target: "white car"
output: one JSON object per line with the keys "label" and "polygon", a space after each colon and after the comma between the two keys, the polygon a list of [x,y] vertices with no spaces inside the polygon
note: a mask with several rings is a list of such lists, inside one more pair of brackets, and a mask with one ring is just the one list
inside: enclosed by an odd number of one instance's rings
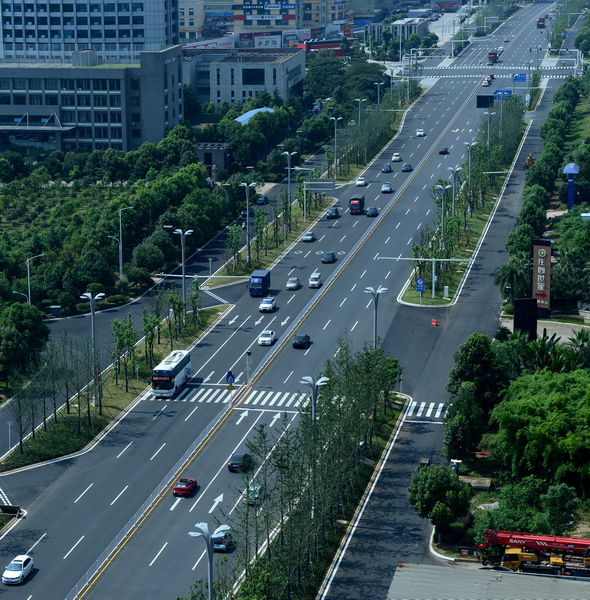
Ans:
{"label": "white car", "polygon": [[322,278],[320,273],[319,272],[315,272],[310,276],[309,283],[309,288],[319,288],[322,284]]}
{"label": "white car", "polygon": [[27,555],[18,555],[13,560],[6,568],[2,576],[2,582],[5,584],[21,584],[27,576],[32,572],[34,565],[33,558]]}
{"label": "white car", "polygon": [[362,176],[358,178],[355,183],[355,186],[359,187],[366,186],[366,178]]}
{"label": "white car", "polygon": [[265,498],[265,492],[264,488],[260,485],[250,485],[247,490],[243,495],[243,501],[250,505],[257,505],[261,503]]}
{"label": "white car", "polygon": [[383,193],[391,193],[392,191],[392,187],[390,182],[385,182],[382,184],[381,191]]}
{"label": "white car", "polygon": [[416,133],[416,136],[419,137],[425,137],[425,133],[423,129],[418,129]]}
{"label": "white car", "polygon": [[258,339],[258,345],[263,346],[269,346],[273,345],[277,338],[275,332],[271,330],[264,330],[260,335]]}
{"label": "white car", "polygon": [[500,53],[503,53],[504,51],[504,47],[500,46],[498,49],[499,54]]}
{"label": "white car", "polygon": [[490,85],[490,84],[487,80],[483,80],[482,85],[484,87],[486,87]]}
{"label": "white car", "polygon": [[259,306],[259,311],[262,312],[274,312],[276,305],[275,299],[271,297],[267,297],[262,300]]}
{"label": "white car", "polygon": [[401,158],[400,153],[397,153],[397,152],[393,154],[391,161],[394,162],[401,162],[402,159]]}

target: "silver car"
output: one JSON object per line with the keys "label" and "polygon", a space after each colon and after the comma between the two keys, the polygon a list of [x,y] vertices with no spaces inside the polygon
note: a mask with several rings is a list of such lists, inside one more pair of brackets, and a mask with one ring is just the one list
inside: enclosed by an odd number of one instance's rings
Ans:
{"label": "silver car", "polygon": [[300,285],[300,281],[298,277],[291,277],[287,280],[286,289],[289,290],[295,290],[299,289]]}
{"label": "silver car", "polygon": [[315,272],[310,276],[309,283],[309,288],[319,288],[322,284],[322,277],[320,273],[319,272]]}

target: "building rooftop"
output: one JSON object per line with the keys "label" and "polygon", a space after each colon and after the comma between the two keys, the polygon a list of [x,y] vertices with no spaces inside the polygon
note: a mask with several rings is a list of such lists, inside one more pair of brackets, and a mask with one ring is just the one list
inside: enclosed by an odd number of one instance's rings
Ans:
{"label": "building rooftop", "polygon": [[236,121],[244,125],[246,125],[249,121],[256,113],[261,112],[274,112],[272,108],[262,107],[264,108],[255,109],[251,110],[236,118],[235,121]]}
{"label": "building rooftop", "polygon": [[590,579],[560,578],[544,575],[492,571],[475,568],[459,563],[452,563],[442,566],[399,562],[387,596],[387,600],[461,600],[465,599],[478,600],[585,600],[590,597]]}
{"label": "building rooftop", "polygon": [[227,48],[183,48],[183,57],[187,57],[206,55],[220,57],[213,62],[244,62],[279,63],[287,61],[299,53],[306,53],[303,49],[296,47],[288,48],[250,49]]}

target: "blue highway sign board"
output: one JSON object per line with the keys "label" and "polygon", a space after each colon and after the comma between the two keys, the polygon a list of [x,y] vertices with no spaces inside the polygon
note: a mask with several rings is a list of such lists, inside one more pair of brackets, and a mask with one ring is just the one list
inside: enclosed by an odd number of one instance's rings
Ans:
{"label": "blue highway sign board", "polygon": [[495,90],[494,93],[494,99],[496,99],[500,97],[501,96],[505,96],[513,94],[511,90]]}
{"label": "blue highway sign board", "polygon": [[420,292],[424,292],[424,279],[422,278],[418,278],[417,281],[417,291]]}
{"label": "blue highway sign board", "polygon": [[229,371],[226,376],[226,383],[231,384],[235,383],[235,376],[231,373],[233,372]]}
{"label": "blue highway sign board", "polygon": [[519,74],[513,74],[514,81],[519,82],[526,82],[526,73],[523,73]]}

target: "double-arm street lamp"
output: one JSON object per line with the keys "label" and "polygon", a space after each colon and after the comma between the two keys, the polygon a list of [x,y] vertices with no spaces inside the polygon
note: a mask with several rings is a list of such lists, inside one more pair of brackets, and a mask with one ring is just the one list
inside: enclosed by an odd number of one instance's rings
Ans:
{"label": "double-arm street lamp", "polygon": [[488,120],[487,141],[487,147],[489,152],[490,146],[490,136],[491,120],[491,116],[495,115],[496,113],[494,112],[490,113],[486,111],[486,112],[482,113],[487,116]]}
{"label": "double-arm street lamp", "polygon": [[316,411],[317,399],[319,387],[326,385],[330,379],[326,377],[321,377],[315,382],[311,376],[302,376],[300,383],[309,387],[311,391],[312,407],[312,417],[313,439],[314,450],[313,455],[313,466],[314,464],[313,475],[312,502],[312,518],[314,518],[315,502],[315,464],[316,442]]}
{"label": "double-arm street lamp", "polygon": [[220,525],[211,535],[209,532],[207,523],[202,522],[195,524],[196,532],[188,532],[189,537],[203,537],[206,544],[208,563],[208,600],[214,600],[214,576],[213,571],[214,543],[214,539],[218,536],[230,530],[229,525]]}
{"label": "double-arm street lamp", "polygon": [[[92,346],[93,368],[93,406],[96,406],[97,402],[97,392],[98,370],[96,347],[95,313],[95,302],[101,300],[105,297],[105,293],[100,293],[93,297],[90,292],[86,292],[79,297],[89,301],[91,312],[91,326]],[[102,415],[102,404],[99,398],[99,414]]]}
{"label": "double-arm street lamp", "polygon": [[367,99],[362,99],[356,98],[355,100],[360,103],[359,104],[359,156],[360,158],[360,153],[361,133],[361,111],[362,103],[367,101]]}
{"label": "double-arm street lamp", "polygon": [[447,167],[447,170],[451,171],[453,176],[453,184],[452,189],[453,187],[452,204],[452,217],[454,220],[455,216],[455,207],[456,185],[456,176],[457,172],[462,171],[462,167]]}
{"label": "double-arm street lamp", "polygon": [[443,185],[436,185],[435,188],[442,192],[442,222],[441,227],[442,225],[442,249],[444,250],[445,245],[444,238],[445,214],[445,198],[446,190],[452,189],[452,185],[441,186]]}
{"label": "double-arm street lamp", "polygon": [[334,121],[334,129],[335,133],[334,137],[335,141],[335,179],[337,179],[338,173],[338,164],[337,143],[337,129],[338,121],[342,120],[342,117],[330,117],[330,119]]}
{"label": "double-arm street lamp", "polygon": [[28,287],[28,304],[31,305],[31,296],[30,275],[30,261],[34,260],[36,258],[43,257],[44,253],[37,255],[30,258],[26,260],[27,273]]}
{"label": "double-arm street lamp", "polygon": [[470,204],[469,209],[471,214],[473,204],[472,199],[472,190],[471,173],[472,155],[472,151],[473,147],[477,145],[477,142],[464,142],[468,149],[469,159],[469,184]]}
{"label": "double-arm street lamp", "polygon": [[255,183],[251,183],[241,182],[240,186],[244,187],[246,191],[246,227],[247,249],[247,263],[249,268],[251,264],[250,245],[250,213],[249,196],[250,188],[254,188],[256,184]]}
{"label": "double-arm street lamp", "polygon": [[[184,309],[183,310],[185,323],[186,321],[186,304],[187,300],[186,296],[186,291],[185,250],[185,245],[186,237],[191,235],[193,232],[193,230],[184,231],[179,228],[175,228],[173,233],[180,235],[181,240],[182,264],[182,274],[183,296]],[[164,228],[170,229],[174,226],[166,225],[165,224]]]}
{"label": "double-arm street lamp", "polygon": [[[122,233],[122,212],[134,208],[132,207],[121,208],[118,212],[119,216],[119,223],[120,227],[119,230],[119,263],[120,281],[122,281],[124,276],[123,261],[123,256]],[[117,239],[116,237],[112,239]]]}
{"label": "double-arm street lamp", "polygon": [[291,157],[297,154],[297,152],[293,152],[289,153],[288,151],[285,151],[281,153],[286,156],[288,161],[288,197],[289,205],[291,202]]}
{"label": "double-arm street lamp", "polygon": [[378,105],[380,105],[380,92],[381,86],[385,83],[381,82],[376,82],[373,84],[377,86],[378,96]]}
{"label": "double-arm street lamp", "polygon": [[376,291],[373,287],[366,287],[364,292],[372,295],[374,306],[374,321],[373,344],[373,348],[376,349],[377,347],[377,316],[379,295],[388,291],[388,289],[380,286]]}

